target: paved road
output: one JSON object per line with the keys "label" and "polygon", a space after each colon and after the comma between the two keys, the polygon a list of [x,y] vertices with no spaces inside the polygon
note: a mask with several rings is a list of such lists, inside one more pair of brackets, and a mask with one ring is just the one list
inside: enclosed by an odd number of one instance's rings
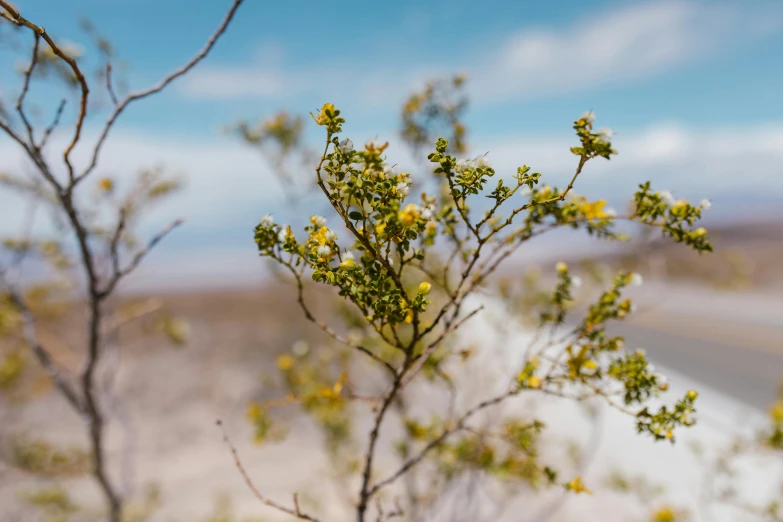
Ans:
{"label": "paved road", "polygon": [[682,374],[733,397],[746,405],[760,409],[766,409],[777,395],[783,373],[783,329],[754,325],[732,325],[716,320],[683,328],[683,322],[669,321],[642,316],[635,324],[618,324],[611,327],[610,332],[625,336],[628,347],[643,347],[654,364],[673,369]]}

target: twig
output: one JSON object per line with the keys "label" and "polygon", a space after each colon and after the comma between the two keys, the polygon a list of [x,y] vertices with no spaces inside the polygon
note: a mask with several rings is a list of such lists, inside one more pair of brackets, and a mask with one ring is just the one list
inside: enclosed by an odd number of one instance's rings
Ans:
{"label": "twig", "polygon": [[62,115],[65,106],[67,101],[64,97],[60,103],[56,112],[54,118],[52,122],[45,130],[42,138],[40,142],[37,147],[40,151],[45,146],[50,136],[53,131],[58,125]]}
{"label": "twig", "polygon": [[119,104],[118,99],[114,91],[111,78],[112,70],[111,62],[107,61],[105,73],[106,77],[106,87],[111,99],[115,106]]}
{"label": "twig", "polygon": [[74,388],[64,379],[55,365],[48,351],[38,342],[37,337],[35,322],[32,314],[22,298],[8,283],[5,278],[5,274],[0,271],[0,277],[7,289],[9,295],[14,306],[18,309],[22,316],[23,322],[23,333],[24,339],[35,355],[41,365],[54,382],[57,387],[68,402],[81,414],[86,414],[85,405]]}
{"label": "twig", "polygon": [[268,498],[261,493],[254,484],[242,464],[235,447],[230,440],[227,432],[221,420],[217,420],[216,424],[221,430],[225,444],[228,446],[232,454],[236,466],[243,478],[245,482],[256,498],[264,504],[268,506],[293,516],[303,520],[308,520],[312,522],[318,522],[318,519],[306,514],[301,511],[298,502],[297,494],[293,495],[294,508],[288,508]]}
{"label": "twig", "polygon": [[114,269],[112,277],[104,289],[97,293],[99,297],[103,298],[112,292],[121,278],[129,274],[136,269],[147,254],[167,235],[178,226],[184,223],[184,219],[176,219],[150,240],[146,247],[137,253],[130,264],[123,269],[119,269],[119,264],[117,252],[117,244],[124,228],[125,216],[123,212],[121,220],[114,237],[112,240],[112,260]]}
{"label": "twig", "polygon": [[145,90],[132,93],[117,104],[114,110],[107,120],[101,133],[94,147],[92,157],[89,165],[82,173],[74,179],[73,185],[77,184],[93,171],[97,165],[98,159],[104,143],[113,125],[119,116],[129,104],[161,91],[175,80],[188,72],[207,56],[228,27],[243,0],[234,0],[231,7],[218,27],[201,50],[187,63],[165,77],[157,84]]}
{"label": "twig", "polygon": [[382,365],[393,375],[397,375],[397,370],[389,363],[365,347],[354,343],[340,335],[324,323],[315,318],[304,300],[304,286],[300,275],[290,263],[286,263],[278,258],[281,263],[288,268],[296,280],[298,296],[297,300],[307,319],[318,327],[339,343],[343,344],[363,353]]}
{"label": "twig", "polygon": [[377,491],[393,482],[422,461],[428,453],[439,445],[448,437],[452,434],[465,428],[467,420],[480,411],[488,407],[495,405],[516,394],[515,389],[493,398],[485,400],[467,411],[449,428],[445,429],[438,437],[429,443],[415,456],[406,461],[398,470],[388,477],[378,482],[369,489],[369,496],[374,495]]}
{"label": "twig", "polygon": [[29,89],[30,80],[38,59],[38,53],[40,41],[40,35],[36,33],[34,35],[34,42],[32,55],[29,66],[24,73],[23,87],[22,88],[16,102],[16,109],[20,117],[24,124],[27,131],[30,144],[34,146],[35,143],[33,129],[26,116],[24,109],[24,100]]}
{"label": "twig", "polygon": [[36,25],[25,18],[5,0],[0,0],[0,7],[4,8],[9,16],[5,17],[17,25],[28,27],[36,36],[36,40],[41,37],[48,43],[54,54],[64,61],[71,69],[81,89],[80,105],[80,109],[73,138],[63,154],[64,161],[68,169],[70,181],[74,181],[74,169],[70,161],[70,155],[80,138],[83,124],[87,114],[87,105],[89,92],[89,88],[85,78],[74,58],[69,56],[62,51],[46,32],[44,28]]}

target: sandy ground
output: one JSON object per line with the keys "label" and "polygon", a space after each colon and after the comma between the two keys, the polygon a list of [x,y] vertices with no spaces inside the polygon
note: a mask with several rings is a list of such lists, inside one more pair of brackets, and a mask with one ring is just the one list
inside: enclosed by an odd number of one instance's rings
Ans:
{"label": "sandy ground", "polygon": [[[170,304],[192,321],[194,343],[180,349],[140,335],[122,344],[122,369],[117,375],[114,388],[124,407],[117,411],[126,423],[114,421],[110,436],[111,456],[114,467],[125,471],[114,479],[140,487],[148,483],[161,484],[164,504],[151,520],[203,520],[212,510],[219,495],[228,494],[238,515],[285,520],[258,503],[246,488],[214,422],[223,419],[256,485],[271,497],[286,501],[293,491],[334,494],[318,485],[328,468],[316,436],[306,425],[295,424],[286,443],[262,448],[250,443],[250,428],[243,415],[248,400],[261,396],[260,372],[270,369],[275,351],[309,332],[293,310],[279,301],[272,307],[262,294],[229,295],[216,295],[169,297]],[[598,491],[606,474],[618,466],[633,474],[643,470],[651,480],[667,483],[676,504],[694,507],[702,473],[687,449],[687,440],[703,440],[711,448],[736,426],[735,418],[751,424],[761,421],[762,414],[716,391],[675,372],[671,394],[675,396],[694,386],[702,390],[701,422],[675,447],[636,437],[632,420],[613,410],[603,409],[598,426],[600,443],[585,478]],[[535,513],[548,511],[548,505],[562,505],[548,521],[621,520],[624,515],[642,515],[634,500],[609,493],[571,498],[563,504],[561,495],[520,493],[519,500],[504,513],[508,520],[536,520]],[[56,442],[82,442],[83,426],[54,393],[33,402],[20,411],[4,411],[3,433],[16,432],[39,433]],[[519,358],[519,346],[525,345],[530,333],[515,330],[508,339],[498,337],[496,322],[503,312],[496,309],[465,330],[464,343],[480,341],[492,355],[486,358],[489,370]],[[557,401],[535,406],[555,434],[582,433],[581,443],[587,443],[594,428],[577,406]],[[0,520],[37,520],[22,517],[24,510],[17,495],[34,484],[31,478],[10,468],[2,468],[0,479]],[[479,393],[489,395],[495,382],[475,382],[475,376],[467,376],[472,387],[463,403],[467,407]],[[783,469],[755,470],[755,477],[745,482],[757,494],[774,474],[783,471]],[[312,507],[327,520],[342,519],[337,501]],[[90,480],[73,483],[77,496],[89,502],[95,492]],[[122,457],[127,443],[136,458],[129,468]],[[710,514],[709,522],[732,521],[718,512]],[[388,455],[379,461],[382,468],[391,469]],[[449,520],[448,510],[432,520]],[[263,323],[251,321],[257,312]],[[491,520],[506,520],[493,512]],[[208,323],[198,319],[206,314],[211,318]],[[303,494],[303,504],[313,506]]]}

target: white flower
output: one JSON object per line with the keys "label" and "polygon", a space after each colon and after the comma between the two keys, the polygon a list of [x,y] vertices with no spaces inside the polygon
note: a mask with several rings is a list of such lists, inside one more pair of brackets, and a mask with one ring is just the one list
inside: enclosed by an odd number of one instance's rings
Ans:
{"label": "white flower", "polygon": [[285,242],[287,238],[289,235],[289,229],[290,228],[286,227],[282,229],[281,229],[278,234],[278,238],[280,242]]}
{"label": "white flower", "polygon": [[456,166],[457,170],[461,171],[470,169],[475,168],[475,164],[473,160],[466,159],[462,159],[458,161]]}
{"label": "white flower", "polygon": [[353,151],[354,145],[353,147],[353,142],[349,139],[347,138],[341,141],[340,141],[338,146],[338,150],[344,154],[346,154],[349,152]]}
{"label": "white flower", "polygon": [[324,257],[328,256],[331,252],[331,248],[327,245],[321,245],[317,248],[316,252],[319,257]]}
{"label": "white flower", "polygon": [[353,253],[349,251],[348,251],[344,253],[342,257],[343,261],[349,260],[353,260],[355,259]]}
{"label": "white flower", "polygon": [[421,214],[421,218],[425,220],[430,220],[433,216],[433,212],[432,208],[428,206],[423,210]]}
{"label": "white flower", "polygon": [[475,159],[474,162],[477,167],[486,167],[490,166],[485,156],[480,156]]}
{"label": "white flower", "polygon": [[636,273],[632,273],[630,279],[630,283],[634,286],[641,286],[643,282],[643,278],[640,274]]}
{"label": "white flower", "polygon": [[532,190],[529,186],[525,186],[520,192],[520,194],[524,197],[526,197],[532,194]]}
{"label": "white flower", "polygon": [[602,128],[597,131],[598,138],[599,140],[603,142],[608,142],[610,141],[612,136],[613,136],[613,132],[611,129],[607,128]]}
{"label": "white flower", "polygon": [[384,166],[383,170],[383,174],[387,177],[392,177],[393,173],[393,169],[391,167],[385,166]]}
{"label": "white flower", "polygon": [[310,220],[313,225],[317,227],[321,227],[325,225],[326,224],[326,220],[323,216],[314,215],[310,217]]}
{"label": "white flower", "polygon": [[304,340],[300,340],[295,342],[292,348],[292,353],[298,357],[302,357],[306,355],[309,351],[309,345]]}
{"label": "white flower", "polygon": [[329,242],[333,242],[337,240],[337,235],[334,231],[330,230],[329,230],[324,234],[324,238]]}
{"label": "white flower", "polygon": [[396,186],[396,191],[403,196],[405,196],[409,194],[410,190],[408,183],[404,182],[399,182]]}
{"label": "white flower", "polygon": [[582,286],[582,282],[581,278],[577,276],[573,276],[572,278],[571,276],[571,284],[573,288],[579,288]]}
{"label": "white flower", "polygon": [[646,353],[645,349],[642,348],[638,348],[636,351],[637,355],[638,355],[642,357],[646,357]]}
{"label": "white flower", "polygon": [[593,123],[595,119],[595,115],[594,115],[593,111],[587,111],[580,117],[588,123]]}
{"label": "white flower", "polygon": [[607,217],[611,218],[615,218],[617,215],[617,213],[615,209],[611,208],[607,208],[604,212],[606,216]]}
{"label": "white flower", "polygon": [[667,206],[671,206],[675,203],[675,199],[670,191],[660,191],[659,195],[661,199]]}
{"label": "white flower", "polygon": [[652,364],[648,364],[647,367],[647,371],[650,373],[655,373],[656,369],[656,367]]}
{"label": "white flower", "polygon": [[267,214],[261,218],[260,223],[263,227],[264,226],[268,227],[274,225],[274,220],[272,215],[271,214]]}
{"label": "white flower", "polygon": [[711,203],[710,200],[706,199],[704,199],[700,202],[700,206],[703,210],[707,210],[711,207]]}

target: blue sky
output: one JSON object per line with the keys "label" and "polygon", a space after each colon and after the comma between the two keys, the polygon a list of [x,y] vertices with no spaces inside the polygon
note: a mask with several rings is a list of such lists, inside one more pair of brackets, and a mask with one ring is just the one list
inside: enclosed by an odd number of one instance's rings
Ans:
{"label": "blue sky", "polygon": [[[391,157],[405,161],[395,136],[400,103],[407,93],[431,77],[465,71],[471,75],[468,92],[473,100],[467,116],[473,153],[490,152],[489,158],[500,171],[509,174],[523,162],[544,173],[555,185],[565,179],[570,168],[571,121],[588,108],[596,111],[599,125],[614,128],[620,156],[608,163],[593,165],[581,189],[588,195],[607,193],[619,203],[644,178],[685,197],[716,199],[715,216],[727,219],[772,209],[783,197],[783,68],[777,66],[783,53],[783,3],[776,1],[517,1],[273,2],[246,0],[232,26],[205,62],[163,94],[130,107],[115,130],[102,166],[118,176],[130,175],[137,167],[162,163],[185,177],[188,188],[170,207],[151,213],[143,229],[150,233],[174,212],[191,218],[155,259],[192,258],[197,246],[249,256],[248,230],[266,210],[285,218],[279,192],[262,160],[218,132],[220,126],[244,118],[253,120],[283,109],[303,115],[331,100],[349,120],[346,131],[358,144],[377,135],[392,142]],[[87,14],[130,65],[128,76],[132,90],[148,86],[188,59],[204,43],[226,11],[229,1],[140,0],[20,1],[22,13],[56,37],[88,47],[76,21]],[[18,83],[11,66],[18,59],[1,49],[0,89],[7,100]],[[19,157],[6,140],[2,142],[2,169],[18,168]],[[96,117],[87,128],[87,142],[103,117]],[[307,136],[320,140],[319,128],[310,124]]]}

